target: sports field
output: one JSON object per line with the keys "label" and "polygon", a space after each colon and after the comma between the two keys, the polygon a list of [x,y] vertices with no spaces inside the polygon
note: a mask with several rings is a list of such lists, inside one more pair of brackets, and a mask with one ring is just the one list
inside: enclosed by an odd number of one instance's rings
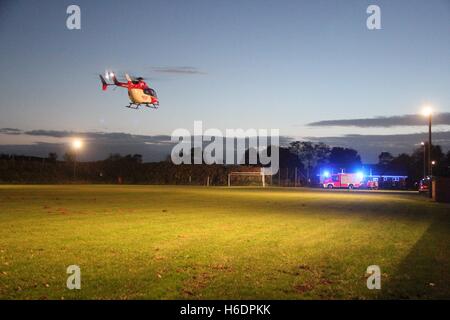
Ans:
{"label": "sports field", "polygon": [[[450,206],[432,202],[414,193],[358,192],[277,188],[219,188],[159,186],[12,186],[2,185],[0,191],[0,299],[294,299],[450,298]],[[382,290],[367,290],[365,269],[370,265],[379,265],[382,272]],[[74,264],[81,267],[81,290],[66,289],[66,267]]]}

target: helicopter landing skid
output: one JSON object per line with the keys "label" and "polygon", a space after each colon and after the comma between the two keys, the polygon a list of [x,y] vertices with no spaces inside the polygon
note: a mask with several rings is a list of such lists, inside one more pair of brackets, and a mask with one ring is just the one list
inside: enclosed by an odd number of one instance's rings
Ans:
{"label": "helicopter landing skid", "polygon": [[158,109],[158,105],[150,104],[144,104],[146,107],[154,109]]}
{"label": "helicopter landing skid", "polygon": [[[124,107],[128,108],[137,110],[142,105],[140,104],[131,103],[128,105]],[[158,109],[158,106],[151,104],[142,104],[145,106],[149,108],[156,109]]]}
{"label": "helicopter landing skid", "polygon": [[138,104],[130,103],[130,104],[124,107],[128,108],[133,109],[138,109],[140,105]]}

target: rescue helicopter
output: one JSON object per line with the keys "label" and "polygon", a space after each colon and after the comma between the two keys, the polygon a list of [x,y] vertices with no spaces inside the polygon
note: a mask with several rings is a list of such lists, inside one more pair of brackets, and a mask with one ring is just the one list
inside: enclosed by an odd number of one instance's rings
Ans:
{"label": "rescue helicopter", "polygon": [[[108,86],[114,86],[118,87],[127,88],[130,101],[129,105],[125,107],[133,109],[138,109],[141,105],[147,107],[155,109],[159,108],[159,101],[155,90],[151,88],[147,85],[142,77],[136,77],[138,78],[131,77],[127,74],[125,74],[126,82],[122,82],[118,81],[116,75],[112,72],[105,72],[105,76],[99,75],[102,85],[102,90],[105,91],[107,90]],[[112,83],[108,83],[106,79],[112,81]]]}

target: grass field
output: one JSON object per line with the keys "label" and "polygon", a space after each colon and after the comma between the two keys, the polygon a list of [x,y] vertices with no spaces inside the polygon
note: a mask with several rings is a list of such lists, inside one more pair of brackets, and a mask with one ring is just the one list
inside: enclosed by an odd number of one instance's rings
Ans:
{"label": "grass field", "polygon": [[[0,186],[0,298],[7,299],[299,299],[450,298],[450,206],[431,202],[425,198],[415,194],[341,192],[322,190],[305,190],[278,188],[214,188],[159,186],[9,186]],[[73,264],[81,266],[82,290],[67,290],[66,285],[66,267]],[[366,286],[366,267],[379,264],[382,272],[382,290],[368,290]]]}

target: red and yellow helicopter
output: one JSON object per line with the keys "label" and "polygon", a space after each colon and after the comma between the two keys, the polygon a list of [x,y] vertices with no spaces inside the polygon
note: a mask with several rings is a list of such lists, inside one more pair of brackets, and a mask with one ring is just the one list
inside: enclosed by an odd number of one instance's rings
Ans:
{"label": "red and yellow helicopter", "polygon": [[[157,109],[159,106],[159,101],[156,94],[155,90],[151,88],[147,85],[142,77],[132,78],[127,74],[125,75],[127,82],[119,82],[117,78],[113,72],[109,72],[105,72],[105,77],[99,74],[102,84],[102,90],[107,90],[107,87],[113,85],[119,87],[127,88],[130,102],[127,108],[138,109],[142,105],[151,108]],[[105,79],[112,80],[113,83],[108,83]]]}

